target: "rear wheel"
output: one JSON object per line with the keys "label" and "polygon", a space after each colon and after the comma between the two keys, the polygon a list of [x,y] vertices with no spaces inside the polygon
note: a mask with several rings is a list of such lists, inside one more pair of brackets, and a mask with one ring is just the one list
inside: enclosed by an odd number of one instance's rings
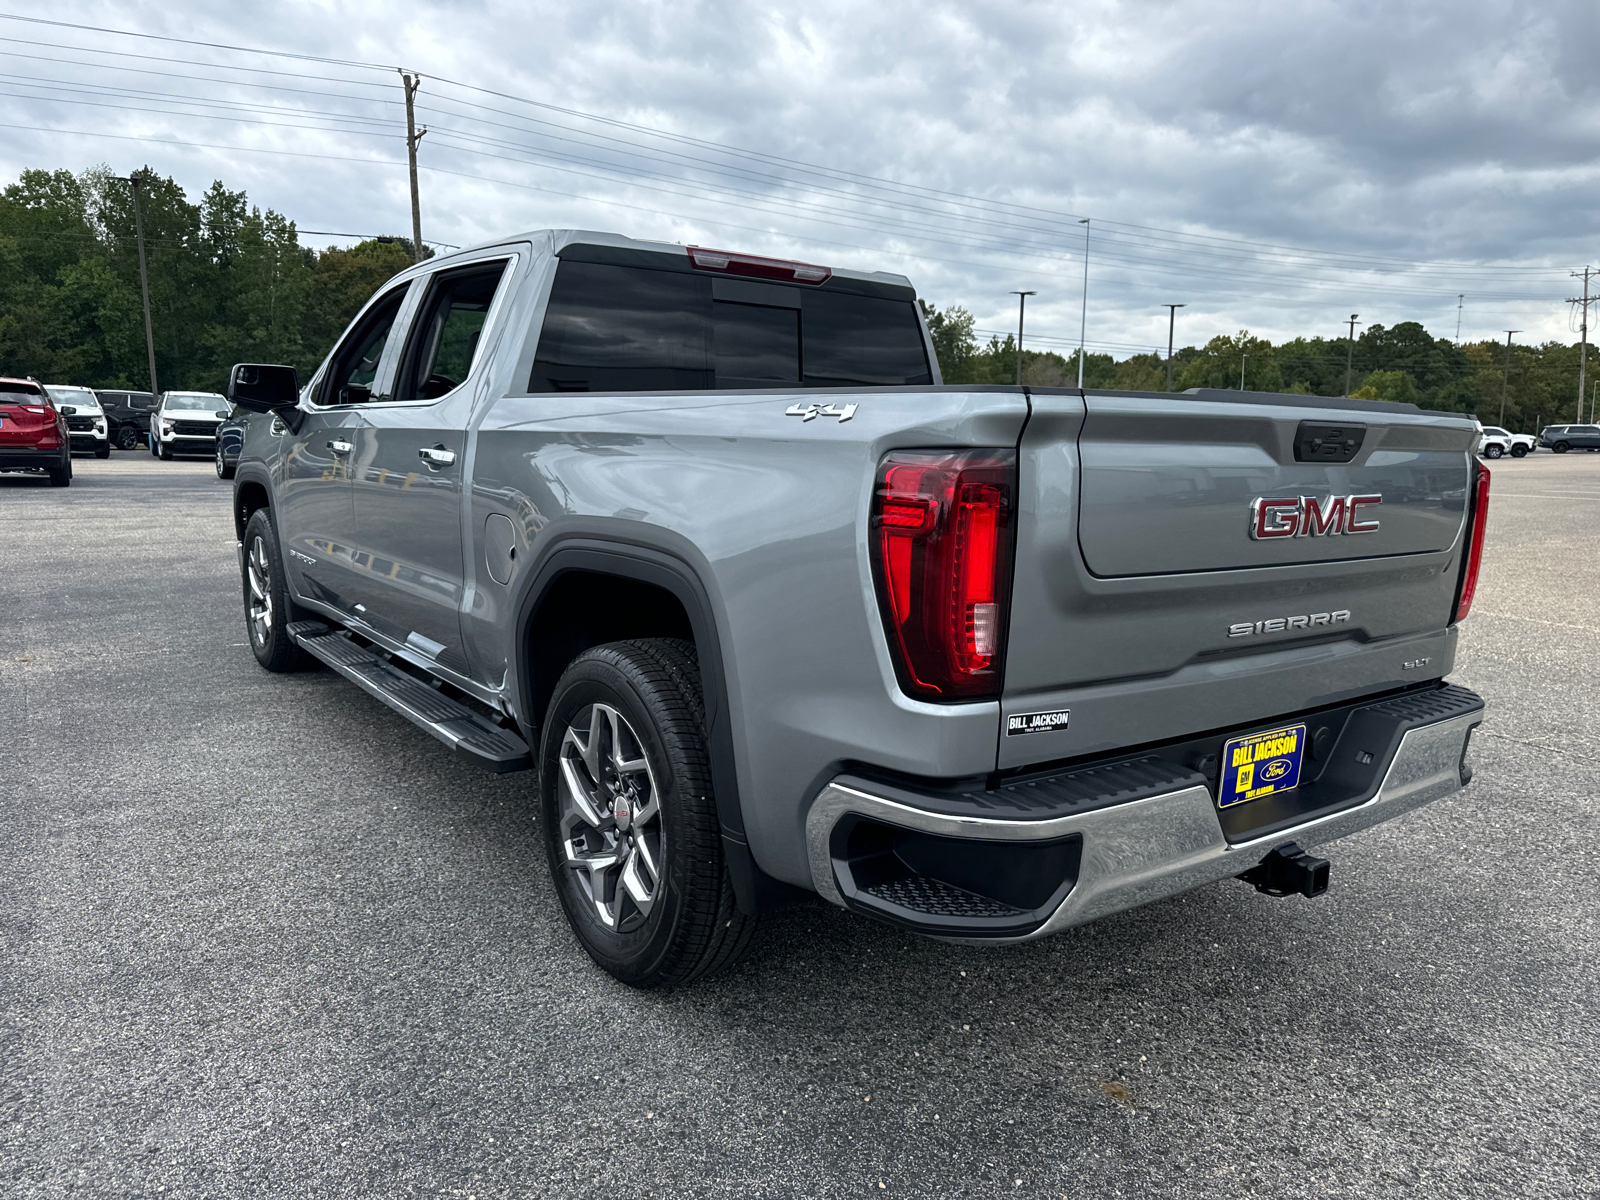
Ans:
{"label": "rear wheel", "polygon": [[66,456],[61,467],[49,469],[48,474],[51,485],[55,487],[65,487],[70,486],[73,474],[70,456]]}
{"label": "rear wheel", "polygon": [[246,624],[251,647],[259,663],[270,672],[295,671],[306,664],[307,656],[287,633],[287,625],[299,616],[288,596],[276,532],[268,509],[259,509],[251,515],[245,530],[242,585]]}
{"label": "rear wheel", "polygon": [[1484,448],[1483,455],[1490,459],[1497,459],[1503,455],[1503,448],[1497,444],[1490,444]]}
{"label": "rear wheel", "polygon": [[1570,443],[1563,441],[1559,441],[1552,446],[1552,450],[1559,454],[1568,452],[1571,448]]}
{"label": "rear wheel", "polygon": [[593,647],[573,661],[558,682],[543,729],[539,773],[546,852],[556,889],[575,935],[595,962],[623,983],[642,988],[682,984],[731,964],[750,946],[757,919],[737,912],[724,857],[711,780],[699,670],[693,645],[674,639],[641,639]]}
{"label": "rear wheel", "polygon": [[235,474],[235,468],[227,463],[220,444],[216,450],[215,461],[215,469],[218,478],[223,480],[232,479]]}

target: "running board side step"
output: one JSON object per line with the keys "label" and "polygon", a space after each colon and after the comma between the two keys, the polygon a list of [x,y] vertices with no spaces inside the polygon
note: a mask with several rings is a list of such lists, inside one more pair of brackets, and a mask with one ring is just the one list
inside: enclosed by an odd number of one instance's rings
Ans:
{"label": "running board side step", "polygon": [[289,624],[286,631],[297,645],[476,765],[496,774],[532,769],[533,763],[529,745],[516,733],[498,725],[413,676],[391,665],[378,652],[360,645],[344,633],[319,621],[302,621]]}

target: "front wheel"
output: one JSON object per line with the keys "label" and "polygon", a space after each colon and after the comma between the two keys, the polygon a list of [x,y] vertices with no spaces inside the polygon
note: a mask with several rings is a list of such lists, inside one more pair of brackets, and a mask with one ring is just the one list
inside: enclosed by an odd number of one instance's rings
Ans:
{"label": "front wheel", "polygon": [[119,427],[117,435],[117,444],[120,449],[127,451],[132,451],[138,449],[141,438],[138,429],[130,424]]}
{"label": "front wheel", "polygon": [[216,452],[215,461],[215,468],[218,479],[225,480],[234,478],[235,472],[235,467],[227,463],[222,449],[219,445]]}
{"label": "front wheel", "polygon": [[1529,452],[1529,447],[1519,444],[1512,447],[1511,454],[1514,458],[1520,458],[1526,456]]}
{"label": "front wheel", "polygon": [[643,639],[596,646],[572,661],[557,684],[542,731],[539,781],[546,852],[556,890],[576,937],[596,963],[623,983],[641,988],[683,984],[734,963],[753,940],[757,919],[737,912],[724,856],[711,779],[700,674],[693,645],[676,639]]}
{"label": "front wheel", "polygon": [[307,656],[287,633],[287,626],[297,615],[288,594],[276,532],[268,509],[259,509],[251,515],[245,530],[242,575],[243,602],[250,646],[258,662],[269,671],[282,672],[296,670],[306,664]]}
{"label": "front wheel", "polygon": [[171,461],[173,456],[173,452],[170,444],[160,442],[158,455],[161,460],[166,461]]}
{"label": "front wheel", "polygon": [[1483,451],[1484,456],[1490,459],[1497,459],[1501,457],[1504,451],[1502,447],[1496,444],[1492,444],[1485,447]]}

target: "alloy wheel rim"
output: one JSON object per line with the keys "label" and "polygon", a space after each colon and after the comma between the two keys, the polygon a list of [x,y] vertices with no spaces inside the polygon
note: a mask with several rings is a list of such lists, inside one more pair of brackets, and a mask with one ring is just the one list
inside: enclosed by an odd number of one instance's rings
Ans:
{"label": "alloy wheel rim", "polygon": [[558,778],[559,830],[564,860],[597,919],[609,931],[628,934],[645,923],[660,898],[665,845],[656,780],[639,738],[625,718],[612,706],[596,702],[577,713],[565,732],[560,749]]}
{"label": "alloy wheel rim", "polygon": [[248,600],[249,622],[251,633],[258,645],[265,646],[269,640],[272,621],[271,581],[270,566],[263,538],[257,537],[252,540],[248,556],[246,573],[250,594]]}
{"label": "alloy wheel rim", "polygon": [[223,453],[219,446],[216,453],[215,465],[217,476],[222,477],[225,467]]}

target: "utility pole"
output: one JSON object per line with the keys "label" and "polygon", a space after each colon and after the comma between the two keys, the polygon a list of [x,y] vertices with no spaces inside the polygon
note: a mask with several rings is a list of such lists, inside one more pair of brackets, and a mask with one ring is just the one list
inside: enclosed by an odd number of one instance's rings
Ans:
{"label": "utility pole", "polygon": [[1239,390],[1243,392],[1245,381],[1245,365],[1248,355],[1242,351],[1241,354],[1241,368]]}
{"label": "utility pole", "polygon": [[128,182],[132,190],[136,224],[136,237],[138,252],[150,385],[152,397],[160,398],[153,344],[153,336],[141,208],[139,198],[140,187],[145,181],[142,175],[134,174],[128,177],[116,177],[121,181]]}
{"label": "utility pole", "polygon": [[1085,225],[1085,240],[1082,302],[1080,320],[1080,346],[1078,370],[1078,388],[1082,389],[1084,385],[1084,361],[1086,341],[1086,314],[1089,256],[1090,218],[1083,218],[1078,223]]}
{"label": "utility pole", "polygon": [[1170,392],[1173,386],[1173,351],[1175,320],[1175,312],[1177,307],[1185,307],[1187,304],[1175,304],[1169,303],[1163,306],[1169,307],[1169,344],[1166,365],[1166,390]]}
{"label": "utility pole", "polygon": [[1014,291],[1019,297],[1019,319],[1017,341],[1017,359],[1016,382],[1020,388],[1022,382],[1022,355],[1023,335],[1026,297],[1038,294],[1034,291]]}
{"label": "utility pole", "polygon": [[416,130],[414,115],[414,95],[420,84],[420,75],[413,75],[401,70],[405,96],[411,208],[413,235],[414,261],[421,261],[423,254],[420,226],[420,208],[417,167],[417,145],[427,131],[426,127]]}
{"label": "utility pole", "polygon": [[1462,311],[1464,303],[1464,294],[1458,294],[1458,320],[1455,341],[1459,346],[1462,320]]}
{"label": "utility pole", "polygon": [[1349,320],[1350,328],[1347,343],[1347,364],[1344,396],[1349,398],[1351,391],[1351,383],[1353,360],[1353,332],[1358,320],[1359,314],[1351,314]]}
{"label": "utility pole", "polygon": [[[1500,410],[1499,425],[1504,428],[1509,372],[1509,368],[1511,353],[1511,341],[1512,335],[1521,330],[1507,330],[1507,336],[1506,353],[1503,374],[1502,396]],[[1579,418],[1581,421],[1581,394],[1580,392],[1579,413]]]}
{"label": "utility pole", "polygon": [[1587,322],[1588,306],[1600,297],[1590,297],[1589,292],[1589,283],[1591,276],[1598,273],[1587,266],[1580,272],[1571,272],[1572,277],[1581,277],[1584,284],[1584,295],[1580,298],[1569,298],[1567,302],[1581,305],[1581,321],[1580,368],[1578,388],[1578,421],[1582,423],[1582,392],[1586,382]]}

